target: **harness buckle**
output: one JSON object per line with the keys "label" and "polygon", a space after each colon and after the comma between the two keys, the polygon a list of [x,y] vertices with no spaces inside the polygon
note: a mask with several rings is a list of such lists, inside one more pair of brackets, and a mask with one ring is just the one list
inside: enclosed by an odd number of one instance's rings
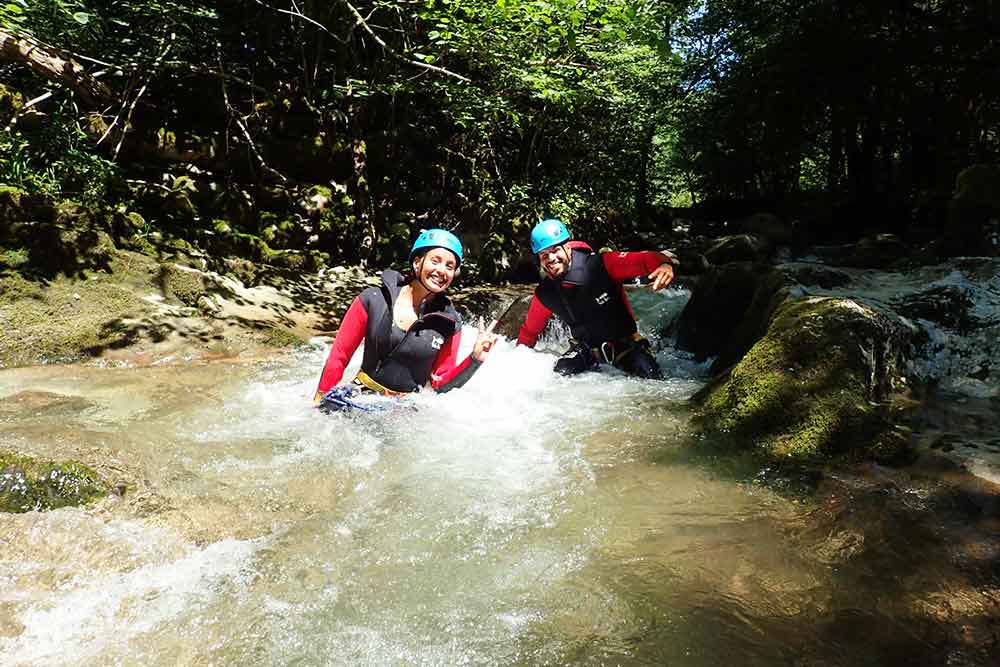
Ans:
{"label": "harness buckle", "polygon": [[369,376],[364,370],[358,372],[354,382],[365,388],[381,395],[389,397],[396,396],[402,396],[405,392],[399,392],[388,389]]}

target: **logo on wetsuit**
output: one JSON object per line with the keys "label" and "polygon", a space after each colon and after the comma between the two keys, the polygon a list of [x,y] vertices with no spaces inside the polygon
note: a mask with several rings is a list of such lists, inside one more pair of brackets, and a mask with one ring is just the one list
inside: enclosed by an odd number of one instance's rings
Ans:
{"label": "logo on wetsuit", "polygon": [[440,350],[443,344],[444,340],[441,336],[434,336],[431,342],[432,348],[435,350]]}
{"label": "logo on wetsuit", "polygon": [[610,301],[610,297],[608,293],[604,292],[595,298],[596,303],[599,305],[604,305]]}

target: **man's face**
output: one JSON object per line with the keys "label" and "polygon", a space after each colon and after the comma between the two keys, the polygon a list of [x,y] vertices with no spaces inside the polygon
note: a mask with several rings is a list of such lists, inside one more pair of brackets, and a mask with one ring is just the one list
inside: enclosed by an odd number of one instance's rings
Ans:
{"label": "man's face", "polygon": [[564,243],[545,249],[538,253],[538,255],[542,268],[553,278],[562,278],[570,268],[571,256]]}

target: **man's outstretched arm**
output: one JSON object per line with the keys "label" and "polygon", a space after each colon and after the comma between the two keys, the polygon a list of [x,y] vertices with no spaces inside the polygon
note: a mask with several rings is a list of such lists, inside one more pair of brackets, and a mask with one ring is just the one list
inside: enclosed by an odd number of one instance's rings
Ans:
{"label": "man's outstretched arm", "polygon": [[669,285],[674,276],[674,267],[680,263],[670,254],[658,251],[637,251],[635,252],[607,252],[602,254],[602,259],[609,275],[615,282],[622,283],[641,277],[647,277],[652,281],[651,285],[654,290],[659,290]]}
{"label": "man's outstretched arm", "polygon": [[523,345],[530,348],[534,347],[539,337],[553,313],[538,299],[537,295],[533,295],[526,316],[525,321],[519,332],[517,340],[517,345]]}

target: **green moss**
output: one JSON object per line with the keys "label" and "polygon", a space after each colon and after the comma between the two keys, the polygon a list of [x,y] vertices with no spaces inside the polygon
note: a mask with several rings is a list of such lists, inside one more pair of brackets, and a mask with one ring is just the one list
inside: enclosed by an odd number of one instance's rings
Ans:
{"label": "green moss", "polygon": [[42,362],[78,360],[90,356],[103,346],[116,342],[121,336],[113,324],[125,318],[141,315],[148,307],[127,284],[144,282],[146,289],[150,288],[148,269],[139,262],[134,262],[135,276],[124,270],[115,274],[97,273],[89,280],[76,280],[60,276],[46,283],[34,282],[17,273],[0,277],[0,367],[26,365]]}
{"label": "green moss", "polygon": [[29,260],[29,254],[27,250],[22,248],[14,248],[12,249],[0,249],[0,267],[17,268],[26,264]]}
{"label": "green moss", "polygon": [[865,348],[873,349],[890,334],[880,317],[850,301],[839,299],[807,299],[784,304],[777,311],[766,334],[724,378],[710,386],[700,396],[699,422],[706,436],[735,448],[751,448],[773,459],[803,461],[855,449],[883,459],[895,457],[902,442],[886,436],[891,427],[871,375],[875,372]]}
{"label": "green moss", "polygon": [[96,473],[88,467],[78,461],[42,462],[10,452],[0,452],[0,512],[22,512],[52,509],[69,506],[78,506],[106,495],[107,489]]}
{"label": "green moss", "polygon": [[27,193],[23,189],[5,184],[0,183],[0,203],[7,202],[19,203],[22,196],[23,196]]}
{"label": "green moss", "polygon": [[0,304],[5,303],[13,303],[23,299],[38,299],[42,298],[42,291],[38,284],[27,280],[21,275],[13,272],[12,274],[0,277]]}
{"label": "green moss", "polygon": [[295,345],[299,345],[303,343],[302,339],[287,329],[277,327],[273,327],[264,331],[265,337],[263,342],[267,345],[275,347],[287,347]]}
{"label": "green moss", "polygon": [[195,307],[200,297],[205,294],[206,287],[201,273],[181,268],[172,263],[161,265],[161,279],[167,296],[172,298],[187,306]]}

